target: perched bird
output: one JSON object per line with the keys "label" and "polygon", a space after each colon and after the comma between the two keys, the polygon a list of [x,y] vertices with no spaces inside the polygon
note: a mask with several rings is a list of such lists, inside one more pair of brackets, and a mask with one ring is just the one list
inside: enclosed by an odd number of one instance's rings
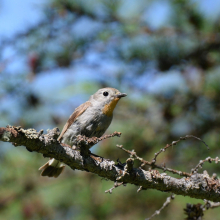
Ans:
{"label": "perched bird", "polygon": [[[88,101],[82,104],[78,107],[75,110],[69,118],[64,127],[58,139],[62,143],[66,144],[74,148],[74,146],[76,143],[76,135],[84,135],[87,137],[101,137],[105,132],[109,126],[112,120],[113,116],[113,111],[120,98],[127,96],[125,93],[120,93],[117,89],[113,88],[103,88],[98,90],[95,94],[92,95]],[[57,177],[59,176],[65,167],[63,163],[52,158],[38,170],[42,170],[41,174],[42,176]]]}

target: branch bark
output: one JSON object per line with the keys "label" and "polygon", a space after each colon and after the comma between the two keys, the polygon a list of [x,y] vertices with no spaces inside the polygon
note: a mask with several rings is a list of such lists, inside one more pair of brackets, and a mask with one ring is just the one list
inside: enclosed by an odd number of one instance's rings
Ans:
{"label": "branch bark", "polygon": [[[172,177],[165,173],[161,173],[156,170],[147,171],[140,168],[134,168],[126,164],[116,163],[110,160],[95,156],[90,153],[86,154],[79,150],[74,150],[67,146],[62,146],[57,140],[60,133],[58,127],[48,131],[47,134],[43,134],[43,130],[38,132],[34,129],[28,129],[26,130],[20,127],[8,126],[6,128],[2,127],[0,129],[0,141],[11,142],[16,146],[20,146],[22,145],[26,147],[28,151],[34,151],[43,154],[44,157],[52,157],[66,164],[74,170],[76,169],[91,172],[107,179],[114,181],[133,184],[139,186],[143,189],[156,189],[165,192],[171,192],[178,195],[188,196],[199,199],[206,199],[215,202],[220,202],[220,182],[218,179],[210,177],[207,173],[201,174],[197,173],[193,174],[189,177],[180,178],[180,179]],[[78,145],[82,148],[91,143],[92,140],[88,141],[88,138],[86,141],[81,138]],[[94,139],[97,143],[97,138]],[[116,134],[111,136],[118,136]]]}

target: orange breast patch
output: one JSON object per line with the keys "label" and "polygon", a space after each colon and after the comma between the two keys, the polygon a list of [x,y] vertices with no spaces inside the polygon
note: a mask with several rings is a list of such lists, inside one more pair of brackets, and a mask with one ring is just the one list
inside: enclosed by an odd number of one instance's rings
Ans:
{"label": "orange breast patch", "polygon": [[102,111],[103,111],[103,113],[109,117],[112,116],[113,112],[114,109],[116,105],[119,100],[119,98],[115,98],[115,99],[111,101],[111,103],[105,105]]}

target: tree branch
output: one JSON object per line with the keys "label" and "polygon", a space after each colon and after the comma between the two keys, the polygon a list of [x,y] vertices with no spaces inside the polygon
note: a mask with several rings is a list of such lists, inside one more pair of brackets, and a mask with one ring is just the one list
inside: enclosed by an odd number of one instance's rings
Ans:
{"label": "tree branch", "polygon": [[[147,171],[141,168],[133,168],[131,165],[129,160],[127,164],[116,163],[113,161],[89,154],[82,154],[80,150],[74,150],[66,145],[61,145],[57,140],[60,133],[58,127],[48,131],[47,134],[43,134],[42,130],[38,132],[33,129],[28,129],[26,130],[20,127],[8,126],[0,128],[0,141],[11,142],[16,146],[24,145],[29,151],[34,151],[43,154],[44,157],[52,157],[63,162],[69,166],[74,170],[75,169],[91,172],[115,182],[123,182],[123,184],[130,183],[141,187],[142,190],[150,188],[179,195],[188,196],[199,199],[206,199],[215,202],[220,202],[220,184],[218,179],[210,177],[207,173],[202,174],[196,173],[188,177],[184,177],[180,179],[172,177],[164,173],[160,173],[156,170]],[[80,147],[82,148],[86,146],[86,144],[91,143],[93,138],[81,141],[80,142]],[[113,134],[107,137],[115,136]],[[94,141],[97,141],[96,137]]]}

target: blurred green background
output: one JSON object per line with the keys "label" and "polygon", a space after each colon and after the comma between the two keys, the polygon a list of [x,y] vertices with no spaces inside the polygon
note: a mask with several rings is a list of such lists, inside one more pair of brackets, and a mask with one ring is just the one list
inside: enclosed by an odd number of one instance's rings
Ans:
{"label": "blurred green background", "polygon": [[[89,96],[102,87],[114,87],[129,95],[120,101],[115,111],[114,118],[107,134],[117,131],[122,132],[122,136],[105,140],[92,148],[92,152],[115,161],[119,158],[124,163],[128,155],[116,147],[118,143],[130,150],[134,149],[140,157],[150,160],[159,149],[187,134],[192,134],[204,140],[210,147],[209,151],[201,142],[191,139],[180,143],[159,156],[158,163],[165,163],[167,167],[189,172],[202,158],[219,156],[220,108],[220,34],[220,2],[216,0],[187,0],[183,1],[145,0],[136,1],[128,0],[54,0],[10,1],[2,0],[0,4],[0,124],[2,128],[8,124],[31,128],[47,130],[56,127],[62,128],[69,116],[78,105],[88,100]],[[111,188],[114,183],[87,172],[73,171],[68,167],[58,179],[41,177],[38,168],[48,160],[40,154],[31,153],[22,147],[15,148],[9,143],[0,142],[0,219],[49,219],[126,220],[145,219],[159,209],[170,194],[152,190],[137,192],[137,186],[129,185],[116,188],[112,194],[105,194],[105,190]],[[186,203],[203,203],[203,201],[177,195],[175,199],[156,219],[183,219]],[[220,208],[205,212],[205,219],[218,219]],[[215,172],[219,175],[219,164],[204,164],[210,175]]]}

